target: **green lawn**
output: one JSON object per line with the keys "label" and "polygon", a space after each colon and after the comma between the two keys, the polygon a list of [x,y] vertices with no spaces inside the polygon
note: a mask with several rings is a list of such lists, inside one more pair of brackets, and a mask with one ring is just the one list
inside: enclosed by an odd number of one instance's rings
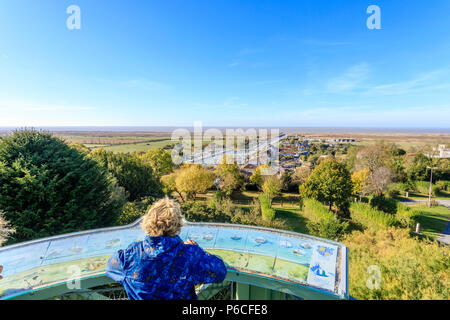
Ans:
{"label": "green lawn", "polygon": [[114,145],[108,146],[103,148],[103,149],[117,153],[129,153],[137,151],[146,151],[151,150],[157,148],[162,148],[166,146],[167,145],[172,145],[176,144],[173,142],[169,139],[161,141],[152,141],[137,143],[130,144]]}
{"label": "green lawn", "polygon": [[299,233],[308,234],[308,230],[306,226],[308,219],[301,213],[300,209],[275,208],[276,212],[276,218],[282,219],[282,220],[286,221],[289,226],[292,227],[292,230]]}
{"label": "green lawn", "polygon": [[[429,195],[427,194],[423,194],[415,192],[411,192],[410,191],[408,199],[404,195],[396,197],[397,199],[402,200],[412,199],[421,200],[428,199],[429,197]],[[441,191],[439,195],[436,197],[432,196],[432,200],[435,199],[450,199],[450,192],[442,191]]]}
{"label": "green lawn", "polygon": [[421,212],[417,220],[421,225],[421,232],[427,236],[434,238],[441,234],[444,230],[447,224],[450,219],[450,209],[443,206],[440,206],[428,208],[425,204],[412,207]]}

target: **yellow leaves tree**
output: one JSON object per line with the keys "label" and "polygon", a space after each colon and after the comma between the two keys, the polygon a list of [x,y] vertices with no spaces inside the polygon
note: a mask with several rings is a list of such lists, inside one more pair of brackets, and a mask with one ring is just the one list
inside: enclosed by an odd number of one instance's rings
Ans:
{"label": "yellow leaves tree", "polygon": [[263,184],[262,189],[263,193],[266,195],[270,202],[270,205],[272,205],[273,198],[279,195],[281,191],[282,185],[281,180],[274,176],[269,176],[271,177],[267,178]]}
{"label": "yellow leaves tree", "polygon": [[218,166],[216,172],[217,176],[221,179],[220,189],[225,192],[229,196],[235,190],[240,189],[244,182],[244,177],[239,168],[239,167],[235,161],[231,161],[224,156],[221,163]]}
{"label": "yellow leaves tree", "polygon": [[194,200],[197,194],[201,193],[205,193],[208,189],[212,187],[214,180],[214,174],[207,169],[199,165],[189,165],[183,167],[177,171],[175,182],[176,190],[181,193],[185,193],[187,200]]}
{"label": "yellow leaves tree", "polygon": [[354,172],[351,177],[353,184],[353,193],[359,195],[360,197],[364,194],[365,194],[367,186],[369,181],[370,175],[370,170],[366,168],[365,169],[358,171]]}
{"label": "yellow leaves tree", "polygon": [[269,168],[271,167],[267,164],[263,164],[265,165],[261,165],[256,168],[255,171],[250,178],[250,181],[254,184],[258,185],[261,188],[265,180],[265,176],[261,174],[261,170],[264,168]]}

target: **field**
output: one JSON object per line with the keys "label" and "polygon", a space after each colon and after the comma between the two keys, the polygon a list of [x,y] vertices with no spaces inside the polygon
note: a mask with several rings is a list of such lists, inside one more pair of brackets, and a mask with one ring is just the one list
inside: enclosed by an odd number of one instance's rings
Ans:
{"label": "field", "polygon": [[303,136],[308,139],[322,139],[347,138],[352,138],[356,139],[355,145],[370,145],[380,141],[384,141],[396,144],[399,147],[408,152],[414,152],[422,149],[428,146],[433,146],[435,147],[439,144],[450,144],[450,134],[440,133],[386,133],[378,132],[374,133],[368,132],[367,133],[355,132],[340,132],[302,133]]}
{"label": "field", "polygon": [[[172,132],[130,131],[56,131],[52,133],[62,138],[68,142],[82,144],[91,149],[101,147],[116,152],[122,152],[145,151],[155,148],[168,147],[173,144],[170,138]],[[450,134],[444,133],[394,133],[372,132],[369,131],[365,133],[360,131],[324,132],[290,132],[286,129],[285,133],[292,134],[297,133],[307,139],[317,139],[352,138],[356,140],[355,145],[368,145],[373,144],[379,141],[384,141],[393,143],[409,152],[414,152],[422,149],[426,147],[435,146],[439,144],[445,144],[450,145]],[[0,137],[7,134],[7,130],[0,130]]]}
{"label": "field", "polygon": [[421,225],[421,233],[432,238],[434,238],[438,236],[444,231],[447,224],[450,220],[450,209],[443,206],[440,206],[428,208],[426,205],[419,205],[414,207],[415,209],[421,212],[417,220]]}
{"label": "field", "polygon": [[[100,148],[117,153],[129,153],[137,151],[146,151],[157,148],[171,148],[175,143],[171,141],[171,137],[166,133],[160,136],[145,135],[141,134],[136,136],[132,135],[135,133],[129,133],[129,135],[123,135],[124,133],[102,133],[92,134],[91,132],[86,135],[72,135],[58,134],[59,137],[70,143],[79,143],[92,150]],[[116,136],[115,134],[121,134]]]}

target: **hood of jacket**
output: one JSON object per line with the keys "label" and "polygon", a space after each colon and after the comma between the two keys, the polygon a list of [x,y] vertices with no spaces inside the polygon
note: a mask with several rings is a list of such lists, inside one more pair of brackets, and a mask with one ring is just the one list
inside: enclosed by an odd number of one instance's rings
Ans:
{"label": "hood of jacket", "polygon": [[145,258],[150,260],[156,259],[164,261],[165,260],[172,260],[178,253],[184,244],[179,236],[172,237],[168,237],[162,236],[156,237],[146,236],[143,242],[143,246],[145,254]]}

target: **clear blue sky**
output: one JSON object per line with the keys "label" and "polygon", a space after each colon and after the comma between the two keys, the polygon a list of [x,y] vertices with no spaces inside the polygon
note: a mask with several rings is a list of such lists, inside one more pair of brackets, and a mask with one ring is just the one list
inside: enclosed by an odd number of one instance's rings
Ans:
{"label": "clear blue sky", "polygon": [[[450,0],[421,1],[305,0],[301,1],[229,0],[161,0],[155,1],[95,0],[0,0],[0,126],[67,126],[71,125],[170,126],[192,125],[194,121],[202,121],[204,126],[232,126],[431,127],[450,127]],[[73,3],[81,7],[81,30],[66,29],[66,8]],[[366,8],[373,3],[381,7],[381,30],[368,30]]]}

